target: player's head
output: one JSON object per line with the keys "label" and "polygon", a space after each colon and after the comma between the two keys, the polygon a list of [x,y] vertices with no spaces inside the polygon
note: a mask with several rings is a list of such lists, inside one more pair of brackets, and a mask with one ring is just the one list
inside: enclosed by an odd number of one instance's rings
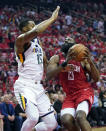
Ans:
{"label": "player's head", "polygon": [[69,37],[68,36],[65,40],[64,44],[61,46],[61,51],[66,54],[67,54],[68,51],[70,47],[71,47],[76,44],[73,38]]}
{"label": "player's head", "polygon": [[20,31],[24,33],[29,31],[35,26],[35,22],[33,20],[29,19],[24,19],[20,22],[19,27]]}

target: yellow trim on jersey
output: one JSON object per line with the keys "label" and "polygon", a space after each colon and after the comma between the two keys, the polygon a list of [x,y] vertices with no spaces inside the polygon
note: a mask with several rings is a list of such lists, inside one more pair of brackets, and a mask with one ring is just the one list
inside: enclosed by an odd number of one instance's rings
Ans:
{"label": "yellow trim on jersey", "polygon": [[33,48],[33,52],[35,53],[35,48]]}
{"label": "yellow trim on jersey", "polygon": [[21,101],[22,106],[25,112],[26,106],[25,97],[20,94],[19,94]]}
{"label": "yellow trim on jersey", "polygon": [[24,96],[21,96],[23,108],[25,110],[26,107],[25,100]]}
{"label": "yellow trim on jersey", "polygon": [[24,55],[20,54],[18,55],[21,62],[22,64],[24,61],[23,56]]}

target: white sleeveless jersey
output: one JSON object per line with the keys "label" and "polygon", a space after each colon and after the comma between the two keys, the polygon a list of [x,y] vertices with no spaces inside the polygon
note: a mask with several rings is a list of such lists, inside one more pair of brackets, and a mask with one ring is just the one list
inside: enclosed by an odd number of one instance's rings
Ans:
{"label": "white sleeveless jersey", "polygon": [[[32,41],[31,40],[31,44],[30,47],[24,52],[25,53],[21,55],[21,58],[16,56],[16,59],[18,63],[18,71],[19,77],[22,77],[26,79],[31,79],[37,81],[38,81],[42,80],[43,74],[43,51],[40,45],[39,46],[39,42],[37,38],[35,39]],[[21,61],[22,57],[24,57],[24,61],[23,62]]]}

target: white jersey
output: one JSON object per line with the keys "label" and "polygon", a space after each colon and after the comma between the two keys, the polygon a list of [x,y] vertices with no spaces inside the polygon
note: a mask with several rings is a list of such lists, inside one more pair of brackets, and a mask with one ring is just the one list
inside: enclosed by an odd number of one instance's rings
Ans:
{"label": "white jersey", "polygon": [[[31,40],[31,44],[30,46],[23,54],[19,54],[19,57],[16,57],[16,59],[18,63],[18,71],[19,77],[22,77],[26,79],[31,79],[37,81],[38,81],[42,80],[43,74],[43,51],[40,45],[39,46],[39,42],[37,38],[35,38],[32,42]],[[25,60],[22,60],[23,59]]]}

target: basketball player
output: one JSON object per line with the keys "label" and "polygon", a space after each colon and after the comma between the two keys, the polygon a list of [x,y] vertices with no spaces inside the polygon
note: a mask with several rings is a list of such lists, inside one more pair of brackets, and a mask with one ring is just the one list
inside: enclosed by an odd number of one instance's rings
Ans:
{"label": "basketball player", "polygon": [[[29,20],[25,20],[21,22],[19,27],[22,33],[21,35],[17,37],[15,47],[16,58],[18,63],[18,72],[19,76],[18,80],[16,80],[14,87],[14,89],[15,95],[19,103],[27,115],[27,119],[23,124],[21,131],[32,131],[30,130],[37,131],[51,131],[55,129],[57,125],[57,123],[54,116],[54,111],[50,103],[49,99],[45,93],[45,92],[41,83],[44,68],[43,67],[43,51],[39,41],[37,38],[38,35],[47,29],[47,27],[51,25],[57,18],[60,7],[58,6],[50,18],[44,21],[37,25],[35,25],[34,21]],[[38,125],[37,123],[40,115],[41,119],[42,117],[42,123],[41,121]]]}
{"label": "basketball player", "polygon": [[85,55],[86,59],[84,59],[81,63],[74,60],[75,58],[75,54],[74,50],[70,50],[69,48],[73,46],[75,43],[73,39],[71,38],[67,38],[62,46],[61,51],[65,54],[63,55],[56,55],[52,56],[49,62],[47,70],[47,79],[49,79],[56,75],[57,73],[59,76],[60,82],[66,95],[61,112],[61,122],[64,127],[70,131],[80,131],[81,128],[81,131],[91,131],[91,129],[90,125],[86,119],[86,117],[93,103],[94,96],[93,89],[92,89],[90,84],[87,82],[85,73],[86,74],[87,72],[93,79],[96,83],[99,79],[99,73],[97,69],[93,63],[90,57],[90,55],[88,49],[85,49]]}

